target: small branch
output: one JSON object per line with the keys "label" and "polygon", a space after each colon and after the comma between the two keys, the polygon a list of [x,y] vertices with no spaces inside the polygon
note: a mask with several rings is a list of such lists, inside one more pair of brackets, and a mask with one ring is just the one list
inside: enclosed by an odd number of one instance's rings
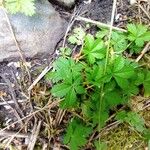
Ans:
{"label": "small branch", "polygon": [[138,3],[139,8],[143,11],[150,21],[150,16],[146,10],[139,4]]}
{"label": "small branch", "polygon": [[0,6],[0,7],[3,11],[8,25],[9,27],[9,31],[10,29],[11,34],[16,46],[18,51],[23,63],[24,63],[25,68],[28,74],[30,82],[31,82],[31,77],[30,72],[26,63],[26,61],[23,56],[23,53],[19,45],[15,35],[11,24],[6,11],[4,7],[2,6],[4,5]]}
{"label": "small branch", "polygon": [[76,8],[74,11],[74,13],[71,18],[68,24],[68,25],[64,38],[63,42],[62,47],[65,47],[66,40],[68,33],[73,25],[75,21],[75,16],[77,16],[79,14],[80,10],[76,12]]}
{"label": "small branch", "polygon": [[46,105],[42,108],[41,109],[31,113],[31,114],[28,115],[24,117],[19,120],[14,122],[9,125],[8,125],[4,128],[0,130],[0,133],[6,130],[10,127],[13,126],[19,122],[24,120],[30,117],[31,117],[36,114],[40,112],[41,112],[46,109],[50,109],[56,106],[60,103],[61,100],[56,100],[58,101],[55,101],[51,103]]}
{"label": "small branch", "polygon": [[[9,101],[4,102],[6,101],[3,102],[0,102],[0,106],[11,104],[14,104],[14,101],[11,100]],[[27,99],[23,99],[25,100],[18,100],[18,103],[22,103],[26,102]]]}
{"label": "small branch", "polygon": [[148,42],[144,48],[141,53],[138,57],[135,62],[139,62],[139,61],[144,55],[149,49],[150,51],[150,42]]}
{"label": "small branch", "polygon": [[31,91],[36,84],[42,79],[45,75],[52,67],[51,66],[47,66],[42,72],[35,80],[30,86],[28,89],[28,91]]}
{"label": "small branch", "polygon": [[30,143],[28,145],[27,150],[34,150],[35,145],[37,140],[37,138],[39,134],[42,123],[42,121],[39,121],[37,125],[35,122],[35,126],[34,126],[30,140]]}
{"label": "small branch", "polygon": [[[75,18],[77,19],[75,20],[83,21],[94,24],[100,26],[104,28],[106,28],[110,29],[111,27],[112,26],[104,23],[98,22],[100,21],[95,21],[90,19],[79,16]],[[127,30],[116,27],[113,26],[112,29],[115,30],[123,32],[127,32]]]}
{"label": "small branch", "polygon": [[6,75],[1,74],[0,75],[2,78],[7,84],[11,95],[17,109],[16,111],[18,111],[22,118],[23,116],[24,118],[24,115],[18,104],[17,99],[16,101],[16,96],[14,90],[11,85],[11,82],[4,76]]}
{"label": "small branch", "polygon": [[4,132],[0,132],[0,136],[5,137],[11,137],[14,136],[12,137],[23,138],[29,138],[30,135],[28,134],[19,133],[7,131],[2,131]]}

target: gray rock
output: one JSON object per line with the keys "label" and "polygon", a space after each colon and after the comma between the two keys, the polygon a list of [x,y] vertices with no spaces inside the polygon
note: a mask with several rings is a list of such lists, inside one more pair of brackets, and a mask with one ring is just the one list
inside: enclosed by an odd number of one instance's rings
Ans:
{"label": "gray rock", "polygon": [[[62,19],[60,17],[58,13],[57,13],[49,2],[45,0],[39,0],[36,4],[36,13],[33,17],[28,17],[22,14],[11,15],[9,14],[8,16],[10,20],[10,22],[13,28],[16,38],[25,57],[33,57],[36,55],[43,54],[45,55],[50,54],[53,52],[56,45],[63,35],[66,27],[66,22]],[[0,61],[3,61],[4,59],[19,58],[20,56],[14,41],[4,14],[3,10],[1,8],[0,10]]]}

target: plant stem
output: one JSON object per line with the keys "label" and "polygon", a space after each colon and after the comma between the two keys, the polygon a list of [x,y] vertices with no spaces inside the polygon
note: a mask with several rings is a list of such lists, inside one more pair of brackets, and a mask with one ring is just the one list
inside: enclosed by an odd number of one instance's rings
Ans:
{"label": "plant stem", "polygon": [[[116,6],[117,0],[114,0],[113,3],[112,13],[111,18],[111,23],[109,32],[108,43],[107,47],[106,56],[105,64],[103,74],[105,77],[106,73],[109,59],[110,47],[110,45],[111,37],[113,28],[113,24],[115,13]],[[104,83],[103,83],[100,89],[100,96],[99,111],[99,124],[98,129],[100,133],[101,127],[101,122],[100,124],[101,119],[102,105],[103,107],[102,103],[103,105],[103,99],[104,93],[103,88],[104,90]],[[99,136],[99,146],[100,144],[101,140]]]}

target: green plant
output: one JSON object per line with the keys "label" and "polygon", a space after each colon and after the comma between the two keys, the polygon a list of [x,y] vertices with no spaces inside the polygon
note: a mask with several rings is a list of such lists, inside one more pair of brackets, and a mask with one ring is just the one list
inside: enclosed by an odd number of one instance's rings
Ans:
{"label": "green plant", "polygon": [[76,27],[73,31],[73,34],[69,36],[68,41],[69,43],[73,44],[82,45],[83,43],[84,38],[85,34],[85,30],[84,32],[83,28],[79,27],[77,29]]}
{"label": "green plant", "polygon": [[[132,32],[131,27],[132,25],[128,25],[128,33],[113,32],[109,48],[107,48],[108,44],[108,38],[105,30],[100,31],[96,35],[96,37],[90,34],[84,35],[84,43],[81,49],[81,55],[78,59],[69,57],[61,57],[56,60],[53,65],[53,70],[47,74],[47,78],[51,80],[54,85],[51,90],[51,92],[54,97],[58,97],[62,99],[60,106],[63,109],[67,109],[77,111],[79,116],[84,119],[78,121],[81,123],[71,122],[68,128],[65,140],[65,144],[69,144],[71,150],[75,150],[79,147],[86,145],[86,140],[79,145],[75,139],[78,139],[79,134],[73,133],[78,129],[83,128],[83,131],[90,128],[96,128],[98,132],[105,126],[112,110],[117,112],[117,106],[123,105],[127,105],[130,101],[131,96],[136,95],[140,92],[140,87],[142,87],[146,96],[150,96],[150,88],[149,79],[150,71],[146,68],[142,68],[134,61],[124,57],[123,53],[125,50],[130,51],[131,42],[135,44],[139,37],[138,35],[135,39],[131,41]],[[118,114],[116,118],[117,119],[127,122],[139,132],[144,131],[144,122],[138,123],[142,121],[137,114],[132,112],[128,113],[124,112],[124,117],[120,118]],[[101,147],[106,146],[99,141],[99,142],[94,145],[97,147]],[[149,37],[149,32],[147,28],[143,33]],[[91,132],[88,132],[85,137],[87,138]],[[150,38],[146,38],[143,42],[147,41]],[[143,47],[143,44],[139,45]],[[102,32],[103,35],[99,34]],[[140,25],[141,29],[143,27]]]}
{"label": "green plant", "polygon": [[145,128],[145,122],[143,118],[138,114],[135,112],[130,111],[132,112],[130,112],[122,111],[118,113],[117,112],[116,119],[122,122],[124,122],[129,123],[131,127],[132,127],[138,131],[140,132],[144,132]]}
{"label": "green plant", "polygon": [[72,121],[70,122],[68,127],[67,130],[68,131],[64,138],[64,143],[69,145],[70,147],[70,149],[77,150],[86,144],[87,140],[86,138],[89,136],[90,133],[91,135],[92,129],[91,127],[88,127],[79,120],[77,119],[72,119],[74,120],[70,120]]}
{"label": "green plant", "polygon": [[140,24],[128,24],[127,28],[129,32],[128,36],[128,40],[131,42],[131,46],[129,47],[131,47],[131,51],[137,53],[140,51],[143,46],[145,42],[146,41],[150,41],[150,31],[148,31],[148,27],[144,26]]}
{"label": "green plant", "polygon": [[24,15],[31,16],[35,14],[35,11],[34,0],[4,0],[4,5],[9,12],[13,14],[17,14],[15,13],[19,12],[26,14]]}

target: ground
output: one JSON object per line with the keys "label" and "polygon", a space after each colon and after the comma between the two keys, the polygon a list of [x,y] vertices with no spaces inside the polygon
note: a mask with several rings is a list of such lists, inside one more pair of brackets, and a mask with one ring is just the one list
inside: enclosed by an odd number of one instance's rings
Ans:
{"label": "ground", "polygon": [[[78,114],[62,110],[58,108],[59,103],[59,99],[54,100],[49,91],[51,83],[47,81],[41,76],[41,72],[45,75],[50,68],[52,61],[58,57],[58,50],[63,44],[68,45],[67,40],[64,38],[57,44],[55,53],[51,57],[45,58],[38,57],[33,59],[26,59],[26,62],[18,61],[20,62],[1,62],[0,65],[0,124],[1,128],[0,133],[0,149],[17,149],[21,150],[25,149],[39,149],[47,150],[52,149],[57,150],[61,149],[62,150],[69,149],[68,146],[62,144],[63,136],[67,122],[72,115],[78,115]],[[102,139],[108,144],[108,149],[113,150],[131,150],[135,149],[138,150],[147,150],[148,148],[147,142],[136,132],[131,129],[127,124],[112,124],[112,122],[105,128],[101,134]],[[60,6],[54,5],[54,6],[61,16],[69,22],[73,15],[81,16],[105,23],[110,24],[112,5],[113,1],[107,0],[94,0],[89,4],[81,3],[79,0],[75,7],[70,10],[64,8],[60,8]],[[114,23],[114,25],[120,28],[124,28],[128,22],[139,22],[150,26],[150,3],[146,0],[134,5],[129,4],[128,0],[118,0]],[[139,96],[133,97],[132,101],[131,108],[138,109],[140,106],[144,109],[141,109],[140,114],[144,117],[146,126],[150,128],[150,99]],[[89,23],[79,19],[75,22],[74,17],[68,26],[69,32],[66,32],[66,35],[71,33],[73,28],[77,26],[85,27],[86,23]],[[149,52],[144,55],[141,62],[146,61],[147,64],[150,64],[150,54]],[[91,142],[98,137],[95,136],[89,139],[89,143],[85,149],[93,150]],[[94,23],[89,31],[94,33],[97,29]]]}

